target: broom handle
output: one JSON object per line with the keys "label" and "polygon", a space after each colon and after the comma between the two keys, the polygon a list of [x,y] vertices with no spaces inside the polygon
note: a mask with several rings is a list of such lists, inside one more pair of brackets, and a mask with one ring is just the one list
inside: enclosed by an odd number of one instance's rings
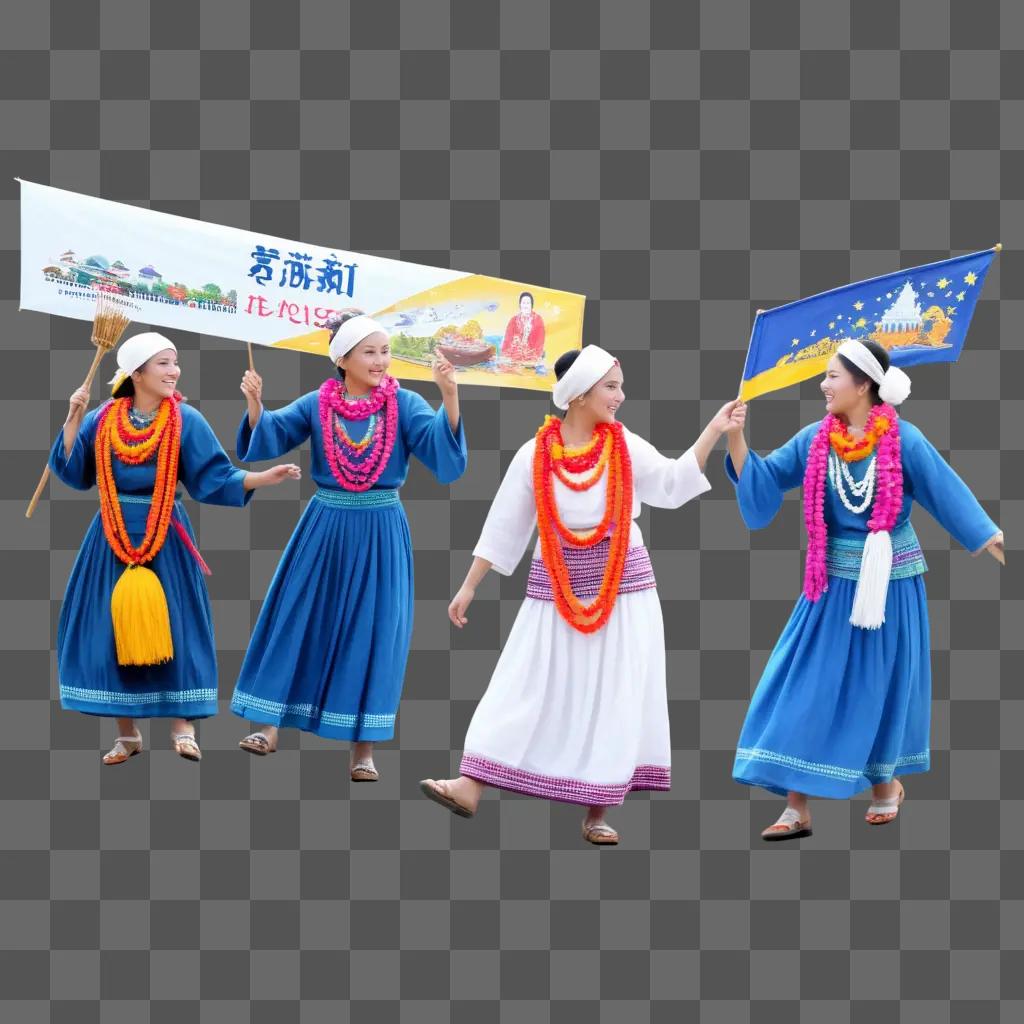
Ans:
{"label": "broom handle", "polygon": [[[46,465],[25,514],[26,518],[31,518],[46,487],[50,473],[49,464]],[[82,386],[90,390],[101,361],[105,353],[105,349],[97,346],[93,361],[85,380]],[[72,422],[84,415],[84,411],[76,413]]]}

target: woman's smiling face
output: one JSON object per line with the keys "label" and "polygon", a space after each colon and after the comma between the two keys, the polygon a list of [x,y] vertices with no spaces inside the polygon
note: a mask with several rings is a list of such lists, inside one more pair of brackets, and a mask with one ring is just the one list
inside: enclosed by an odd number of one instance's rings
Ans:
{"label": "woman's smiling face", "polygon": [[869,383],[858,383],[838,356],[833,356],[828,365],[825,376],[821,382],[820,386],[826,401],[826,411],[834,415],[846,415],[860,404],[870,388]]}

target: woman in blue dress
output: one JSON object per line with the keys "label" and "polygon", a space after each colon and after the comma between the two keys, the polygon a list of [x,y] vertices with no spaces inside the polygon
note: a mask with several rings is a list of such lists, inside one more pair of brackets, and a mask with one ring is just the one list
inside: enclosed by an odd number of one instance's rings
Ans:
{"label": "woman in blue dress", "polygon": [[[117,720],[118,738],[102,763],[119,765],[143,749],[135,718],[169,718],[175,752],[194,762],[201,757],[191,721],[217,714],[217,672],[210,603],[202,572],[209,572],[197,550],[187,514],[174,489],[179,481],[199,503],[244,506],[254,489],[299,477],[299,467],[285,464],[258,474],[234,468],[202,414],[183,402],[176,389],[180,374],[175,345],[161,334],[147,333],[128,338],[118,349],[112,399],[82,418],[90,397],[85,387],[71,395],[69,414],[51,449],[50,468],[65,484],[80,490],[99,488],[101,509],[93,518],[71,572],[58,624],[57,653],[61,707]],[[121,583],[143,579],[147,569],[156,577],[148,596],[162,592],[163,600],[143,605],[141,615],[119,630]],[[138,654],[139,634],[156,634],[162,647],[152,658]],[[149,516],[154,502],[161,503],[161,516]]]}
{"label": "woman in blue dress", "polygon": [[899,418],[894,408],[910,394],[909,377],[890,363],[887,351],[873,342],[845,341],[830,362],[821,385],[828,415],[764,458],[748,450],[741,430],[730,434],[726,470],[736,487],[740,513],[750,529],[766,527],[778,512],[786,492],[802,485],[808,548],[804,590],[769,659],[743,724],[733,771],[734,779],[787,797],[787,806],[777,822],[760,833],[769,842],[812,834],[808,797],[847,798],[870,786],[874,795],[865,820],[875,826],[895,819],[905,791],[896,776],[928,771],[931,685],[929,627],[923,574],[927,567],[909,517],[913,501],[920,503],[963,547],[976,554],[987,549],[1002,563],[1003,535],[961,479],[917,428]]}
{"label": "woman in blue dress", "polygon": [[274,458],[311,439],[311,475],[319,487],[299,521],[276,570],[249,645],[231,705],[233,712],[263,726],[240,741],[241,749],[260,756],[276,751],[279,727],[295,727],[328,738],[353,741],[349,773],[353,781],[377,781],[372,744],[392,738],[413,627],[413,551],[407,520],[398,495],[414,455],[444,484],[457,480],[466,469],[467,453],[453,366],[439,356],[432,370],[444,403],[436,413],[421,395],[403,388],[388,374],[390,347],[386,331],[367,315],[348,315],[336,326],[329,353],[340,374],[277,412],[263,409],[260,379],[252,370],[245,374],[241,387],[249,406],[238,431],[237,450],[242,462]]}

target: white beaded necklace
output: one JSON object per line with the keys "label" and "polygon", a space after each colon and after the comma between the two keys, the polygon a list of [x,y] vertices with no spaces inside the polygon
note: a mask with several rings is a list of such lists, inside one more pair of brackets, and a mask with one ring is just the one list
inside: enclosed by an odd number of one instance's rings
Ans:
{"label": "white beaded necklace", "polygon": [[[871,504],[873,498],[876,475],[876,456],[872,455],[863,479],[859,482],[854,479],[845,460],[840,459],[834,450],[830,450],[828,466],[829,480],[845,508],[853,514],[863,514]],[[848,496],[845,488],[849,489],[854,498],[862,499],[860,506],[855,506]]]}

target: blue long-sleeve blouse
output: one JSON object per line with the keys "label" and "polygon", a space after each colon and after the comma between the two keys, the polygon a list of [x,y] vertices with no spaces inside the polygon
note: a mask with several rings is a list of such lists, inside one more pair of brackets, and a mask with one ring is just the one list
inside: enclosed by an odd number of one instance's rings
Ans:
{"label": "blue long-sleeve blouse", "polygon": [[[245,472],[232,464],[209,424],[199,411],[186,404],[181,404],[182,430],[178,472],[178,478],[193,499],[202,503],[231,506],[244,506],[251,498],[253,492],[244,489]],[[95,442],[98,421],[103,405],[85,415],[70,453],[65,455],[63,428],[58,432],[50,453],[49,463],[52,471],[67,485],[78,490],[88,490],[96,483]],[[156,460],[152,459],[141,465],[127,465],[114,457],[112,467],[118,493],[151,497],[156,477]]]}
{"label": "blue long-sleeve blouse", "polygon": [[[410,458],[414,455],[443,483],[452,483],[465,472],[468,456],[462,419],[453,433],[443,406],[435,412],[424,398],[411,390],[399,388],[397,392],[399,428],[388,463],[374,485],[374,489],[399,488],[406,480]],[[237,455],[242,462],[255,462],[279,457],[311,438],[311,476],[321,488],[339,488],[324,454],[319,408],[319,392],[313,390],[277,411],[263,409],[255,428],[250,428],[247,413],[243,415],[237,434]],[[346,421],[346,430],[355,442],[365,435],[369,421]]]}
{"label": "blue long-sleeve blouse", "polygon": [[[916,426],[901,418],[900,425],[904,497],[896,528],[908,522],[914,500],[931,514],[950,535],[972,553],[979,551],[999,533],[999,529],[964,482]],[[802,484],[809,450],[820,424],[815,422],[805,427],[785,444],[764,457],[750,450],[738,478],[730,456],[726,454],[726,473],[736,487],[741,516],[750,529],[763,528],[771,522],[779,510],[786,492]],[[863,539],[868,532],[869,513],[854,514],[844,506],[832,487],[827,487],[824,512],[829,536]],[[868,459],[847,464],[854,478],[859,481],[867,470]]]}

